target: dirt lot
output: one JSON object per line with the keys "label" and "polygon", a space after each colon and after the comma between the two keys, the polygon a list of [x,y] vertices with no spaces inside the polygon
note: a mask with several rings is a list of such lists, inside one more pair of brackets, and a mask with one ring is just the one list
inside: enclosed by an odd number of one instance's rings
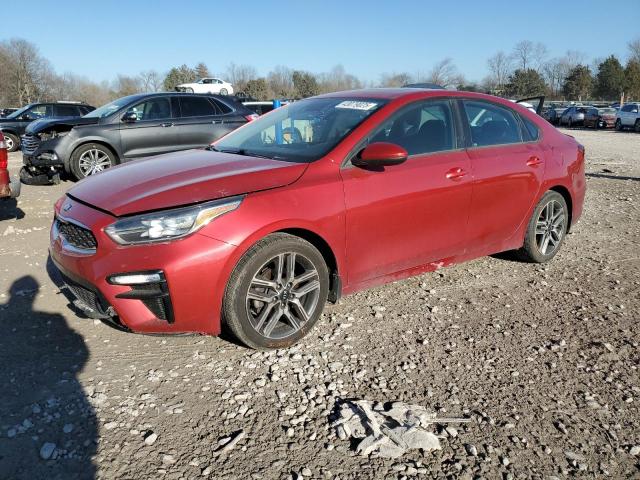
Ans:
{"label": "dirt lot", "polygon": [[[71,184],[24,188],[18,205],[0,204],[0,435],[0,479],[79,478],[405,478],[640,478],[640,337],[638,326],[640,299],[640,134],[573,130],[574,135],[587,147],[588,190],[584,217],[553,262],[543,266],[518,263],[504,258],[485,258],[344,298],[338,305],[330,306],[311,335],[294,349],[260,354],[219,338],[143,336],[119,332],[99,322],[76,316],[47,271],[48,232],[53,203]],[[348,441],[339,439],[328,419],[344,398],[404,402],[428,407],[440,416],[470,417],[471,423],[433,428],[441,437],[442,450],[429,453],[413,450],[396,460],[355,456]],[[221,452],[219,440],[244,432],[234,447]],[[9,164],[16,174],[21,157],[13,153]]]}

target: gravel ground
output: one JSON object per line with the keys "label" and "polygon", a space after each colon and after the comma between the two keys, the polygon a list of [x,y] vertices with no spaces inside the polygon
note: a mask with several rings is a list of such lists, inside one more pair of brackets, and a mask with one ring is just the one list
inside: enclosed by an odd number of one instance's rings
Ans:
{"label": "gravel ground", "polygon": [[[553,262],[543,266],[518,263],[506,258],[484,258],[343,298],[339,304],[329,307],[311,335],[293,349],[268,353],[250,351],[224,339],[194,336],[164,337],[125,334],[98,322],[76,316],[47,271],[48,232],[53,203],[71,184],[24,188],[17,207],[11,202],[0,204],[0,374],[0,479],[141,478],[457,478],[640,478],[640,393],[638,315],[640,300],[640,134],[576,130],[569,132],[587,147],[588,189],[584,216]],[[431,431],[440,437],[440,451],[409,450],[397,460],[357,456],[349,439],[339,438],[330,424],[346,399],[417,404],[442,417],[466,417],[470,423],[433,425]],[[16,174],[21,156],[12,153],[9,165]]]}

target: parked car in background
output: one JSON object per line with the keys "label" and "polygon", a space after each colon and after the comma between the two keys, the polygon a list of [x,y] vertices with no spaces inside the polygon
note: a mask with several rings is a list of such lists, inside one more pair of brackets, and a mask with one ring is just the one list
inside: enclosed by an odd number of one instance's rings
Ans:
{"label": "parked car in background", "polygon": [[95,107],[79,102],[73,102],[62,101],[58,102],[50,102],[32,103],[14,112],[6,117],[0,120],[0,130],[4,135],[8,151],[11,152],[18,150],[21,144],[21,135],[24,134],[26,127],[32,122],[39,119],[48,118],[66,118],[79,117],[95,110]]}
{"label": "parked car in background", "polygon": [[19,196],[21,184],[18,180],[12,181],[11,180],[8,170],[8,154],[4,137],[0,131],[0,199],[15,198]]}
{"label": "parked car in background", "polygon": [[565,106],[550,106],[545,112],[543,116],[548,122],[554,125],[559,125],[562,114],[566,111],[567,107]]}
{"label": "parked car in background", "polygon": [[550,261],[561,247],[567,231],[581,216],[585,191],[584,147],[521,105],[489,95],[454,91],[399,88],[336,92],[291,103],[261,117],[214,143],[210,148],[170,154],[117,167],[75,185],[56,203],[50,239],[51,258],[87,313],[95,317],[114,318],[124,328],[139,332],[219,334],[224,325],[250,348],[273,349],[288,347],[305,336],[321,315],[327,300],[335,302],[343,295],[496,252],[515,250],[522,259],[538,263]]}
{"label": "parked car in background", "polygon": [[229,83],[218,78],[204,78],[192,83],[181,84],[176,87],[176,91],[191,93],[205,93],[225,95],[232,95],[234,91],[232,84]]}
{"label": "parked car in background", "polygon": [[0,110],[0,118],[5,118],[12,113],[18,110],[18,108],[3,108],[1,109]]}
{"label": "parked car in background", "polygon": [[583,125],[586,127],[591,127],[596,129],[601,128],[614,128],[616,117],[616,109],[608,107],[606,108],[600,108],[590,107],[586,112],[584,116]]}
{"label": "parked car in background", "polygon": [[566,125],[570,128],[584,124],[584,120],[585,114],[590,107],[591,106],[577,105],[568,108],[563,112],[561,116],[559,125]]}
{"label": "parked car in background", "polygon": [[[274,110],[273,101],[243,101],[242,104],[254,112],[258,115],[262,115]],[[282,107],[290,102],[281,102]]]}
{"label": "parked car in background", "polygon": [[616,114],[615,125],[616,130],[620,131],[629,128],[633,128],[636,132],[640,132],[640,103],[627,103],[620,108]]}
{"label": "parked car in background", "polygon": [[154,93],[133,95],[121,98],[99,108],[81,118],[70,120],[41,120],[29,125],[23,138],[23,167],[21,177],[25,183],[40,183],[51,180],[59,181],[59,174],[63,169],[79,180],[121,163],[143,157],[181,150],[204,147],[231,131],[253,119],[256,114],[231,97],[210,95],[173,93]]}

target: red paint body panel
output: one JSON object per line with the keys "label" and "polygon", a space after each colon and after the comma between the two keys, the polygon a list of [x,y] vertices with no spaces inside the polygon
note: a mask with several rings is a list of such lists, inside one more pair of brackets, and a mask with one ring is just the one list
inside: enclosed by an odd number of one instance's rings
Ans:
{"label": "red paint body panel", "polygon": [[306,164],[295,164],[267,159],[247,158],[204,150],[190,150],[173,154],[145,159],[110,169],[97,177],[88,177],[69,190],[71,196],[118,216],[168,208],[247,193],[246,186],[251,185],[252,191],[256,191],[279,187],[293,182],[298,179],[307,166]]}
{"label": "red paint body panel", "polygon": [[[182,332],[219,333],[222,301],[230,274],[243,254],[260,239],[275,231],[306,231],[331,248],[345,293],[396,280],[483,255],[520,247],[531,213],[541,196],[550,188],[565,189],[570,195],[573,223],[581,216],[585,188],[584,157],[574,139],[562,134],[545,121],[519,105],[490,96],[461,92],[402,89],[376,89],[327,95],[388,99],[389,103],[369,117],[327,155],[312,164],[298,164],[204,151],[183,152],[153,159],[153,165],[140,161],[122,166],[79,183],[68,193],[84,203],[71,201],[73,219],[89,227],[99,241],[95,255],[78,257],[64,250],[58,241],[52,241],[51,256],[62,268],[96,286],[130,329],[143,332]],[[389,115],[412,101],[442,97],[482,98],[509,107],[536,124],[541,132],[540,141],[513,145],[467,149],[409,157],[404,163],[373,170],[343,165],[356,146]],[[115,244],[102,230],[119,216],[167,208],[246,193],[239,208],[215,220],[192,236],[168,243],[125,247]],[[138,300],[115,298],[129,287],[111,285],[105,280],[111,274],[156,269],[164,270],[175,312],[175,324],[159,320]]]}

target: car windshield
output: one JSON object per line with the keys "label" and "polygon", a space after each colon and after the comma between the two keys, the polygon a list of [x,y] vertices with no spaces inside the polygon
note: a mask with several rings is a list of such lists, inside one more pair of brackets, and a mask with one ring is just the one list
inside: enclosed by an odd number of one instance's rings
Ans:
{"label": "car windshield", "polygon": [[313,98],[292,103],[279,108],[224,137],[212,146],[213,150],[251,156],[264,157],[293,162],[312,162],[324,156],[369,116],[383,106],[387,102],[380,99],[346,98]]}
{"label": "car windshield", "polygon": [[20,116],[32,106],[31,104],[21,108],[7,116],[6,118],[9,119],[17,118]]}
{"label": "car windshield", "polygon": [[616,109],[614,108],[601,108],[600,110],[599,108],[599,113],[604,114],[614,114],[616,113]]}
{"label": "car windshield", "polygon": [[127,105],[131,102],[134,97],[131,96],[120,98],[102,106],[85,115],[84,114],[84,118],[103,118],[113,113],[118,110]]}

